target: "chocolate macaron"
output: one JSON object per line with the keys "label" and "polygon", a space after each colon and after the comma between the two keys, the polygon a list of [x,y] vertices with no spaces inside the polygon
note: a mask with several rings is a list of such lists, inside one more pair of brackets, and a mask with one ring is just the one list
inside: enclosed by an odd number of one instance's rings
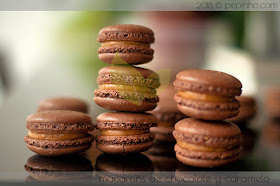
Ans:
{"label": "chocolate macaron", "polygon": [[65,110],[54,110],[52,111],[48,111],[38,112],[27,117],[26,122],[26,126],[29,131],[28,134],[24,139],[26,143],[28,148],[32,151],[41,155],[50,156],[56,156],[77,153],[86,150],[90,148],[93,140],[93,136],[87,133],[94,129],[91,117],[86,114],[80,112]]}
{"label": "chocolate macaron", "polygon": [[235,123],[238,124],[247,124],[256,114],[257,109],[256,105],[256,101],[254,97],[248,96],[241,96],[236,98],[240,103],[240,110],[238,115],[232,118],[231,118],[227,120]]}
{"label": "chocolate macaron", "polygon": [[265,98],[265,104],[266,112],[267,112],[269,117],[272,118],[276,118],[280,119],[280,87],[279,85],[277,86],[270,86],[266,89]]}
{"label": "chocolate macaron", "polygon": [[241,132],[237,125],[230,122],[222,121],[207,121],[199,120],[192,118],[188,118],[180,121],[175,125],[175,130],[173,134],[177,142],[174,149],[178,160],[187,165],[198,167],[215,167],[231,163],[238,158],[242,149],[242,137]]}
{"label": "chocolate macaron", "polygon": [[160,86],[158,74],[150,70],[142,68],[125,65],[119,66],[110,66],[102,68],[99,72],[99,75],[97,81],[100,87],[94,91],[94,99],[95,103],[104,108],[110,110],[123,111],[138,112],[142,112],[151,110],[155,108],[159,99],[156,93],[156,89]]}
{"label": "chocolate macaron", "polygon": [[176,140],[174,138],[172,134],[174,130],[174,125],[180,120],[186,118],[186,116],[180,112],[177,108],[176,104],[173,99],[173,97],[170,97],[170,99],[164,99],[160,98],[160,101],[157,107],[152,111],[150,113],[154,114],[157,118],[158,122],[157,123],[157,127],[151,127],[150,131],[155,134],[155,140],[163,141],[167,141],[171,142]]}
{"label": "chocolate macaron", "polygon": [[151,114],[145,113],[138,113],[116,112],[109,112],[101,114],[97,117],[97,128],[100,129],[100,135],[97,136],[96,139],[97,148],[103,152],[113,154],[123,154],[139,152],[145,151],[152,147],[154,136],[154,134],[150,133],[149,128],[157,125],[157,120],[155,116]]}
{"label": "chocolate macaron", "polygon": [[188,70],[178,73],[174,82],[175,89],[179,90],[178,91],[174,98],[175,101],[179,110],[188,116],[206,120],[222,120],[230,118],[238,115],[239,111],[240,104],[235,98],[235,96],[240,96],[241,92],[242,85],[240,81],[234,77],[228,74],[221,72],[209,70],[202,70],[195,69],[191,70]]}
{"label": "chocolate macaron", "polygon": [[154,43],[154,34],[152,30],[146,27],[138,25],[127,25],[115,25],[106,27],[100,30],[98,38],[97,37],[98,42],[102,43],[101,47],[98,50],[99,55],[99,59],[106,63],[111,64],[143,64],[148,62],[152,60],[153,56],[154,50],[150,48],[150,44]]}
{"label": "chocolate macaron", "polygon": [[88,112],[88,106],[86,102],[82,100],[77,98],[65,97],[57,97],[55,98],[49,98],[45,99],[40,102],[37,110],[38,112],[42,111],[57,110],[69,110],[81,112],[86,113]]}

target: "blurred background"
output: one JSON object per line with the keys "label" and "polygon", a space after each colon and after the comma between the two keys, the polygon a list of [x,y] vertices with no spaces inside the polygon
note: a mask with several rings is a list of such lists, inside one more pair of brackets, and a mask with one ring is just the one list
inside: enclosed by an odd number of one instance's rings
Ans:
{"label": "blurred background", "polygon": [[[159,73],[164,88],[173,82],[178,71],[195,68],[211,69],[226,72],[238,78],[243,83],[243,95],[249,95],[255,97],[259,106],[258,113],[253,126],[265,125],[266,121],[263,105],[266,89],[271,86],[280,85],[280,12],[168,12],[164,11],[156,12],[136,12],[100,11],[82,12],[38,11],[10,12],[0,12],[0,116],[1,120],[0,129],[0,146],[6,148],[1,153],[1,159],[0,166],[7,170],[21,170],[23,164],[33,153],[27,150],[23,138],[27,133],[25,126],[25,120],[28,115],[35,112],[40,100],[48,97],[67,96],[80,98],[88,102],[91,108],[90,114],[95,122],[95,117],[104,110],[93,103],[93,92],[98,86],[96,81],[99,69],[107,65],[99,60],[97,50],[100,45],[96,40],[99,30],[106,26],[116,24],[139,24],[149,27],[154,31],[156,40],[152,47],[155,51],[154,60],[147,64],[140,66],[151,69]],[[279,120],[275,124],[266,126],[273,126],[265,129],[269,134],[264,136],[270,136],[271,131],[275,131],[274,138],[277,148],[265,145],[255,151],[257,155],[251,156],[249,164],[254,166],[256,161],[260,162],[259,169],[264,170],[262,163],[267,163],[262,159],[271,160],[270,166],[277,168],[266,168],[270,170],[278,170],[280,164],[279,157],[280,141]],[[10,165],[10,158],[12,153],[17,154],[21,152],[22,157],[13,159],[13,165]],[[6,140],[13,135],[13,140],[7,145]]]}
{"label": "blurred background", "polygon": [[[0,108],[16,95],[28,88],[34,100],[63,94],[81,97],[85,99],[91,99],[93,91],[96,85],[97,70],[106,65],[97,59],[97,49],[100,45],[96,40],[99,31],[102,27],[113,24],[130,23],[144,25],[151,28],[155,33],[156,41],[153,47],[155,51],[155,56],[153,61],[145,66],[157,71],[164,70],[171,70],[171,77],[170,82],[172,82],[177,72],[184,69],[195,68],[203,68],[219,70],[232,74],[240,79],[243,84],[243,94],[256,94],[268,85],[280,83],[278,76],[280,69],[279,59],[280,55],[280,12],[274,12],[139,12],[51,12],[45,11],[39,12],[33,11],[27,12],[0,12]],[[165,80],[164,84],[169,83],[169,80]],[[74,78],[75,74],[79,79]]]}

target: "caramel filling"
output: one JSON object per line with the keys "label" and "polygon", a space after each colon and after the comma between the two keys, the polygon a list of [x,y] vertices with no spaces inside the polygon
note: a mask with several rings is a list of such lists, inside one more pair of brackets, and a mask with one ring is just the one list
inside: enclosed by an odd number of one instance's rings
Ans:
{"label": "caramel filling", "polygon": [[177,145],[178,145],[182,148],[193,151],[197,151],[210,152],[222,152],[232,149],[232,147],[228,148],[224,147],[225,148],[217,147],[209,147],[200,145],[196,145],[194,144],[188,143],[178,140],[177,141]]}
{"label": "caramel filling", "polygon": [[149,130],[101,130],[101,135],[104,136],[124,136],[137,135],[144,134],[149,132]]}
{"label": "caramel filling", "polygon": [[114,46],[119,45],[117,46],[121,45],[126,46],[132,45],[137,46],[142,46],[150,48],[150,44],[140,42],[126,41],[106,41],[108,42],[103,42],[101,46],[103,47],[110,46]]}
{"label": "caramel filling", "polygon": [[70,140],[82,138],[86,136],[88,134],[86,133],[59,133],[61,134],[55,133],[40,133],[29,131],[28,134],[29,137],[33,139],[44,140]]}
{"label": "caramel filling", "polygon": [[212,102],[230,102],[234,100],[234,98],[233,97],[229,97],[213,95],[202,93],[193,92],[187,91],[178,91],[178,95],[182,97],[187,99],[203,101]]}
{"label": "caramel filling", "polygon": [[101,84],[103,85],[99,85],[99,89],[102,90],[111,90],[128,91],[137,92],[141,93],[156,94],[156,90],[151,88],[138,86],[129,85],[113,84]]}

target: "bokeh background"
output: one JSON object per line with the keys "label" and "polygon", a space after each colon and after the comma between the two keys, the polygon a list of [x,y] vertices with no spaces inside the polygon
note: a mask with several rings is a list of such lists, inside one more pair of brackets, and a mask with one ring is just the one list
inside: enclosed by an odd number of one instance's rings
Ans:
{"label": "bokeh background", "polygon": [[[47,97],[64,96],[78,97],[88,102],[91,109],[90,113],[94,121],[96,116],[104,110],[93,103],[93,91],[98,86],[96,80],[99,69],[107,65],[98,59],[97,49],[100,45],[96,40],[99,30],[106,26],[116,24],[141,24],[154,30],[156,42],[151,46],[155,50],[154,59],[151,63],[141,66],[149,68],[159,73],[164,87],[173,82],[177,72],[187,69],[195,68],[212,69],[229,73],[240,79],[243,85],[243,94],[256,97],[259,107],[257,122],[253,125],[260,128],[265,124],[265,110],[263,106],[266,88],[280,84],[280,12],[156,12],[120,12],[116,11],[64,12],[32,11],[8,12],[0,12],[0,99],[0,146],[6,148],[1,153],[0,167],[6,170],[15,170],[33,153],[28,151],[22,138],[28,133],[25,127],[25,118],[36,111],[39,101]],[[7,166],[11,155],[20,152],[24,158],[14,158],[13,165]],[[272,155],[280,148],[273,148],[264,152],[261,156]],[[280,165],[279,156],[271,157],[271,164]],[[7,146],[7,138],[12,139]]]}

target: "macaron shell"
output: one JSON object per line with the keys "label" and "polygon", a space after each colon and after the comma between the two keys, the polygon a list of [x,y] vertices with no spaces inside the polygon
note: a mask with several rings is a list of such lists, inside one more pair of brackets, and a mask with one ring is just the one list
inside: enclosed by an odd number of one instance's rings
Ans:
{"label": "macaron shell", "polygon": [[199,118],[197,119],[210,120],[223,120],[237,116],[239,112],[239,110],[231,111],[218,111],[212,110],[214,111],[208,110],[202,110],[192,109],[194,108],[178,105],[178,109],[186,115],[192,117]]}
{"label": "macaron shell", "polygon": [[91,146],[91,144],[87,144],[80,146],[70,147],[58,149],[54,149],[42,148],[34,146],[27,144],[27,147],[32,151],[38,154],[45,156],[60,156],[65,155],[78,153],[86,150],[90,148]]}
{"label": "macaron shell", "polygon": [[175,152],[183,156],[188,158],[199,159],[213,160],[218,159],[227,159],[232,158],[238,156],[239,156],[240,152],[242,151],[242,147],[240,146],[231,150],[220,152],[211,152],[195,151],[184,149],[180,147],[180,146],[176,144],[174,148]]}
{"label": "macaron shell", "polygon": [[98,56],[100,60],[108,64],[113,64],[117,65],[128,64],[135,65],[148,63],[148,62],[152,61],[153,57],[152,53],[151,55],[147,54],[129,53],[117,53],[118,58],[117,56],[116,58],[116,53],[100,53]]}
{"label": "macaron shell", "polygon": [[65,123],[72,123],[70,124],[77,123],[91,123],[92,121],[91,117],[88,115],[84,113],[74,111],[66,110],[51,110],[53,111],[49,111],[37,112],[27,117],[26,122],[31,123]]}
{"label": "macaron shell", "polygon": [[210,168],[215,167],[226,165],[232,162],[233,162],[239,158],[239,156],[236,156],[232,158],[226,159],[209,160],[201,159],[197,159],[185,157],[177,153],[176,152],[176,156],[179,161],[187,165],[198,167],[206,167]]}
{"label": "macaron shell", "polygon": [[125,41],[132,41],[149,43],[153,43],[154,41],[154,34],[152,30],[146,27],[139,25],[127,24],[124,24],[120,25],[114,25],[106,27],[100,30],[99,35],[97,40],[100,42],[111,41],[116,41],[120,40]]}
{"label": "macaron shell", "polygon": [[191,69],[193,70],[189,70],[183,71],[178,73],[175,80],[174,85],[177,90],[187,90],[197,92],[208,93],[215,94],[223,96],[237,96],[241,94],[241,90],[242,86],[241,82],[236,78],[228,74],[221,72],[217,71],[207,70]]}
{"label": "macaron shell", "polygon": [[139,124],[157,123],[157,119],[154,115],[147,113],[135,113],[117,112],[107,112],[101,114],[97,117],[97,121],[100,122],[115,122],[122,123]]}
{"label": "macaron shell", "polygon": [[133,112],[143,112],[153,110],[157,105],[157,103],[145,101],[142,102],[141,105],[136,105],[129,101],[124,99],[114,98],[108,98],[98,97],[94,97],[94,102],[98,105],[108,110],[122,111]]}
{"label": "macaron shell", "polygon": [[120,145],[116,144],[111,145],[107,144],[101,144],[97,143],[97,147],[100,151],[111,154],[122,154],[133,153],[142,152],[147,150],[151,148],[153,144],[153,142],[151,141],[148,142],[136,144],[124,144]]}
{"label": "macaron shell", "polygon": [[152,127],[151,129],[150,127],[150,132],[154,133],[155,135],[155,140],[163,141],[167,141],[170,142],[175,141],[175,140],[172,133],[174,130],[174,128],[172,127]]}
{"label": "macaron shell", "polygon": [[209,120],[223,120],[237,116],[239,112],[240,103],[236,100],[232,102],[226,103],[205,102],[201,101],[191,100],[187,100],[181,97],[176,94],[174,98],[177,103],[177,106],[180,111],[187,116],[192,117],[194,117],[198,119]]}
{"label": "macaron shell", "polygon": [[157,119],[154,115],[146,113],[138,113],[118,112],[107,112],[100,114],[97,118],[97,128],[102,129],[108,129],[129,130],[146,130],[157,125]]}
{"label": "macaron shell", "polygon": [[109,153],[112,154],[122,154],[140,152],[145,151],[152,147],[154,136],[155,135],[151,133],[148,133],[140,135],[124,136],[100,136],[100,135],[96,137],[96,142],[97,148],[103,152]]}
{"label": "macaron shell", "polygon": [[41,101],[37,110],[37,112],[52,110],[69,110],[76,111],[80,112],[87,113],[88,107],[87,103],[82,100],[75,98],[59,97],[57,98],[51,98],[45,99]]}
{"label": "macaron shell", "polygon": [[176,123],[175,127],[175,131],[178,132],[185,134],[192,135],[198,135],[206,137],[225,138],[229,138],[241,134],[241,131],[238,126],[233,123],[224,121],[206,121],[200,120],[193,118],[186,118]]}
{"label": "macaron shell", "polygon": [[94,137],[90,134],[86,134],[88,135],[82,138],[69,140],[45,140],[33,139],[28,136],[26,136],[24,137],[24,141],[28,144],[39,147],[44,148],[65,148],[71,146],[76,146],[85,144],[90,143],[94,140]]}
{"label": "macaron shell", "polygon": [[86,132],[91,131],[94,129],[94,125],[90,122],[91,123],[78,123],[74,124],[66,123],[31,123],[27,122],[26,124],[26,128],[34,132],[45,133],[88,133]]}

